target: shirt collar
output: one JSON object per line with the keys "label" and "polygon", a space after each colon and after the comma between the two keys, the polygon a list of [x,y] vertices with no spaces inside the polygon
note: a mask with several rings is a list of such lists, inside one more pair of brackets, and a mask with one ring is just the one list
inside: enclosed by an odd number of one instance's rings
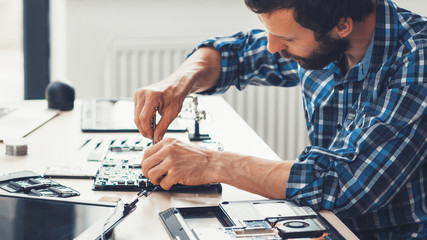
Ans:
{"label": "shirt collar", "polygon": [[336,81],[337,84],[341,84],[342,82],[355,81],[359,81],[365,79],[366,76],[369,71],[372,55],[374,43],[374,40],[375,32],[372,37],[367,50],[363,58],[354,66],[349,70],[345,76],[344,77],[339,67],[339,62],[341,62],[344,57],[344,53],[340,58],[340,59],[333,62],[326,67],[327,70],[334,72],[334,73],[342,78],[340,82],[340,80]]}
{"label": "shirt collar", "polygon": [[373,49],[375,32],[372,37],[368,48],[364,57],[355,67],[358,67],[358,78],[357,78],[359,81],[365,79],[369,70]]}
{"label": "shirt collar", "polygon": [[361,60],[347,72],[345,78],[339,68],[339,63],[342,58],[329,64],[326,68],[342,78],[336,82],[339,83],[350,81],[360,81],[366,78],[368,72],[377,72],[389,57],[396,47],[396,43],[398,28],[396,12],[396,7],[390,0],[377,0],[377,13],[375,29],[368,48],[362,60]]}

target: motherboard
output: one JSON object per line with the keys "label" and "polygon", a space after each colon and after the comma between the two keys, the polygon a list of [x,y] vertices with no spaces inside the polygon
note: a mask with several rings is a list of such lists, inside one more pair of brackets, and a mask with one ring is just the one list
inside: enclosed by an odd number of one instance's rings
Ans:
{"label": "motherboard", "polygon": [[[102,161],[101,165],[96,174],[92,189],[102,191],[138,191],[145,190],[150,191],[154,189],[157,185],[151,183],[150,180],[143,175],[141,167],[141,162],[145,148],[150,146],[151,142],[144,139],[139,139],[137,140],[130,140],[112,141],[105,156]],[[221,192],[223,187],[218,183],[211,183],[202,185],[190,186],[177,184],[172,187],[170,191],[214,191]],[[210,145],[217,146],[218,144],[204,143]],[[161,190],[161,187],[156,188]]]}

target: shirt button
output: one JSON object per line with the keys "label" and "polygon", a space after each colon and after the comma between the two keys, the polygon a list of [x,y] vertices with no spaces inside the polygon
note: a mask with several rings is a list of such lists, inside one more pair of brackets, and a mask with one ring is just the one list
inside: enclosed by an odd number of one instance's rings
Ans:
{"label": "shirt button", "polygon": [[344,85],[342,84],[338,84],[340,85],[336,85],[335,88],[336,90],[341,91],[344,89]]}
{"label": "shirt button", "polygon": [[336,126],[337,130],[341,130],[342,128],[342,126],[339,122]]}

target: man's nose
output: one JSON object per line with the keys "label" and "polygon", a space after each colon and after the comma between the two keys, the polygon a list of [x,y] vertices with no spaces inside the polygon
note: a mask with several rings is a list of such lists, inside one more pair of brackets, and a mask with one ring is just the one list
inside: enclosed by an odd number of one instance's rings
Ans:
{"label": "man's nose", "polygon": [[282,42],[281,39],[269,33],[267,35],[268,44],[267,42],[267,50],[272,53],[280,52],[282,50],[287,48],[287,45]]}

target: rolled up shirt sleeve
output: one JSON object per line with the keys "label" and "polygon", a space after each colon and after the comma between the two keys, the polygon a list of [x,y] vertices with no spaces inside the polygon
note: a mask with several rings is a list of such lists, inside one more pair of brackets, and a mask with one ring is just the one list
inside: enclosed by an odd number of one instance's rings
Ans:
{"label": "rolled up shirt sleeve", "polygon": [[267,36],[265,31],[261,30],[251,30],[244,32],[240,32],[232,36],[211,38],[201,43],[196,49],[203,47],[212,47],[219,51],[221,55],[221,73],[215,88],[208,90],[203,94],[211,94],[224,93],[231,86],[236,86],[237,89],[242,90],[248,85],[281,86],[285,87],[299,85],[298,67],[297,63],[292,60],[282,58],[278,53],[272,54],[267,49]]}

